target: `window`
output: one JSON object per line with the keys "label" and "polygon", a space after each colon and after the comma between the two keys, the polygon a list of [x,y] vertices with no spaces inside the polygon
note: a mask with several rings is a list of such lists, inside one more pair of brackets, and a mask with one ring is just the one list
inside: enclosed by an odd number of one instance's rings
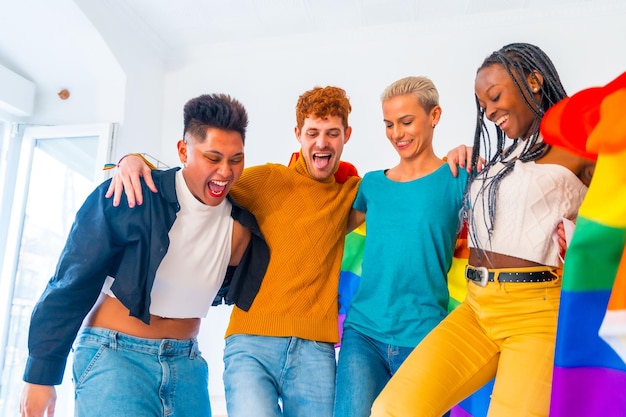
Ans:
{"label": "window", "polygon": [[[9,212],[4,254],[0,253],[3,261],[0,282],[0,367],[2,371],[0,383],[0,416],[18,416],[20,393],[23,385],[22,375],[28,353],[27,346],[28,327],[31,311],[52,274],[77,210],[92,189],[106,177],[101,168],[109,157],[113,131],[112,125],[89,125],[83,126],[29,127],[24,129],[19,156],[8,153],[7,160],[16,159],[20,162],[13,171],[3,163],[0,173],[4,192],[0,213]],[[63,384],[57,388],[57,407],[55,415],[63,417],[73,415],[73,393],[71,383],[71,358],[69,359]],[[6,198],[10,192],[12,198]]]}

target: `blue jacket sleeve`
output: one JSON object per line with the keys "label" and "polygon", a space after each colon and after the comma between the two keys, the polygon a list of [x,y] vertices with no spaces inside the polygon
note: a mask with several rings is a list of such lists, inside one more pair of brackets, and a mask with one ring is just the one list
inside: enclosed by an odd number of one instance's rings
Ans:
{"label": "blue jacket sleeve", "polygon": [[61,383],[69,351],[84,318],[96,302],[105,279],[109,274],[113,274],[118,264],[122,249],[128,243],[127,230],[133,216],[141,215],[141,209],[133,212],[123,203],[117,208],[112,208],[112,200],[103,197],[108,186],[108,181],[98,186],[86,200],[78,212],[59,260],[55,271],[32,313],[28,340],[29,354],[24,376],[26,382],[44,385],[56,385]]}

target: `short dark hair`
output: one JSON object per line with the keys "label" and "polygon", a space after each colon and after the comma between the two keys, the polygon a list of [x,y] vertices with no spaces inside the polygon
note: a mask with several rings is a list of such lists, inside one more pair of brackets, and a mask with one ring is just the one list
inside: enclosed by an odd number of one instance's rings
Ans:
{"label": "short dark hair", "polygon": [[244,143],[246,130],[248,123],[248,116],[244,106],[237,100],[226,94],[205,94],[192,99],[187,102],[184,107],[184,127],[183,138],[187,132],[192,135],[199,141],[204,141],[207,129],[214,128],[238,132],[241,136]]}

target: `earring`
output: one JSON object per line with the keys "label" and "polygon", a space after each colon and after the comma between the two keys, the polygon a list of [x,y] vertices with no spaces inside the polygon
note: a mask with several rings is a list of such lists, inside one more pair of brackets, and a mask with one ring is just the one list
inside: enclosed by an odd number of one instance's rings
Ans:
{"label": "earring", "polygon": [[539,89],[540,88],[536,87],[532,89],[533,93],[538,93]]}

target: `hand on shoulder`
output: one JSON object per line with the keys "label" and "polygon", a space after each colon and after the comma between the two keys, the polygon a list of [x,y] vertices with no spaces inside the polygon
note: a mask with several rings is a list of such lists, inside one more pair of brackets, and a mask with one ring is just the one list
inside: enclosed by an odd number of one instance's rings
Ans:
{"label": "hand on shoulder", "polygon": [[[462,145],[459,146],[449,151],[444,159],[447,162],[454,177],[458,176],[458,170],[457,166],[463,169],[464,167],[469,174],[472,170],[472,157],[473,147]],[[478,173],[482,170],[485,164],[485,158],[479,157],[476,168]]]}
{"label": "hand on shoulder", "polygon": [[143,201],[143,196],[141,186],[141,178],[143,177],[146,184],[151,191],[156,193],[158,191],[153,181],[151,173],[151,168],[142,157],[134,154],[130,154],[123,157],[117,165],[117,169],[112,179],[109,187],[105,195],[108,199],[113,195],[113,204],[116,208],[121,201],[122,192],[126,193],[129,207],[133,208],[136,204],[141,205]]}

